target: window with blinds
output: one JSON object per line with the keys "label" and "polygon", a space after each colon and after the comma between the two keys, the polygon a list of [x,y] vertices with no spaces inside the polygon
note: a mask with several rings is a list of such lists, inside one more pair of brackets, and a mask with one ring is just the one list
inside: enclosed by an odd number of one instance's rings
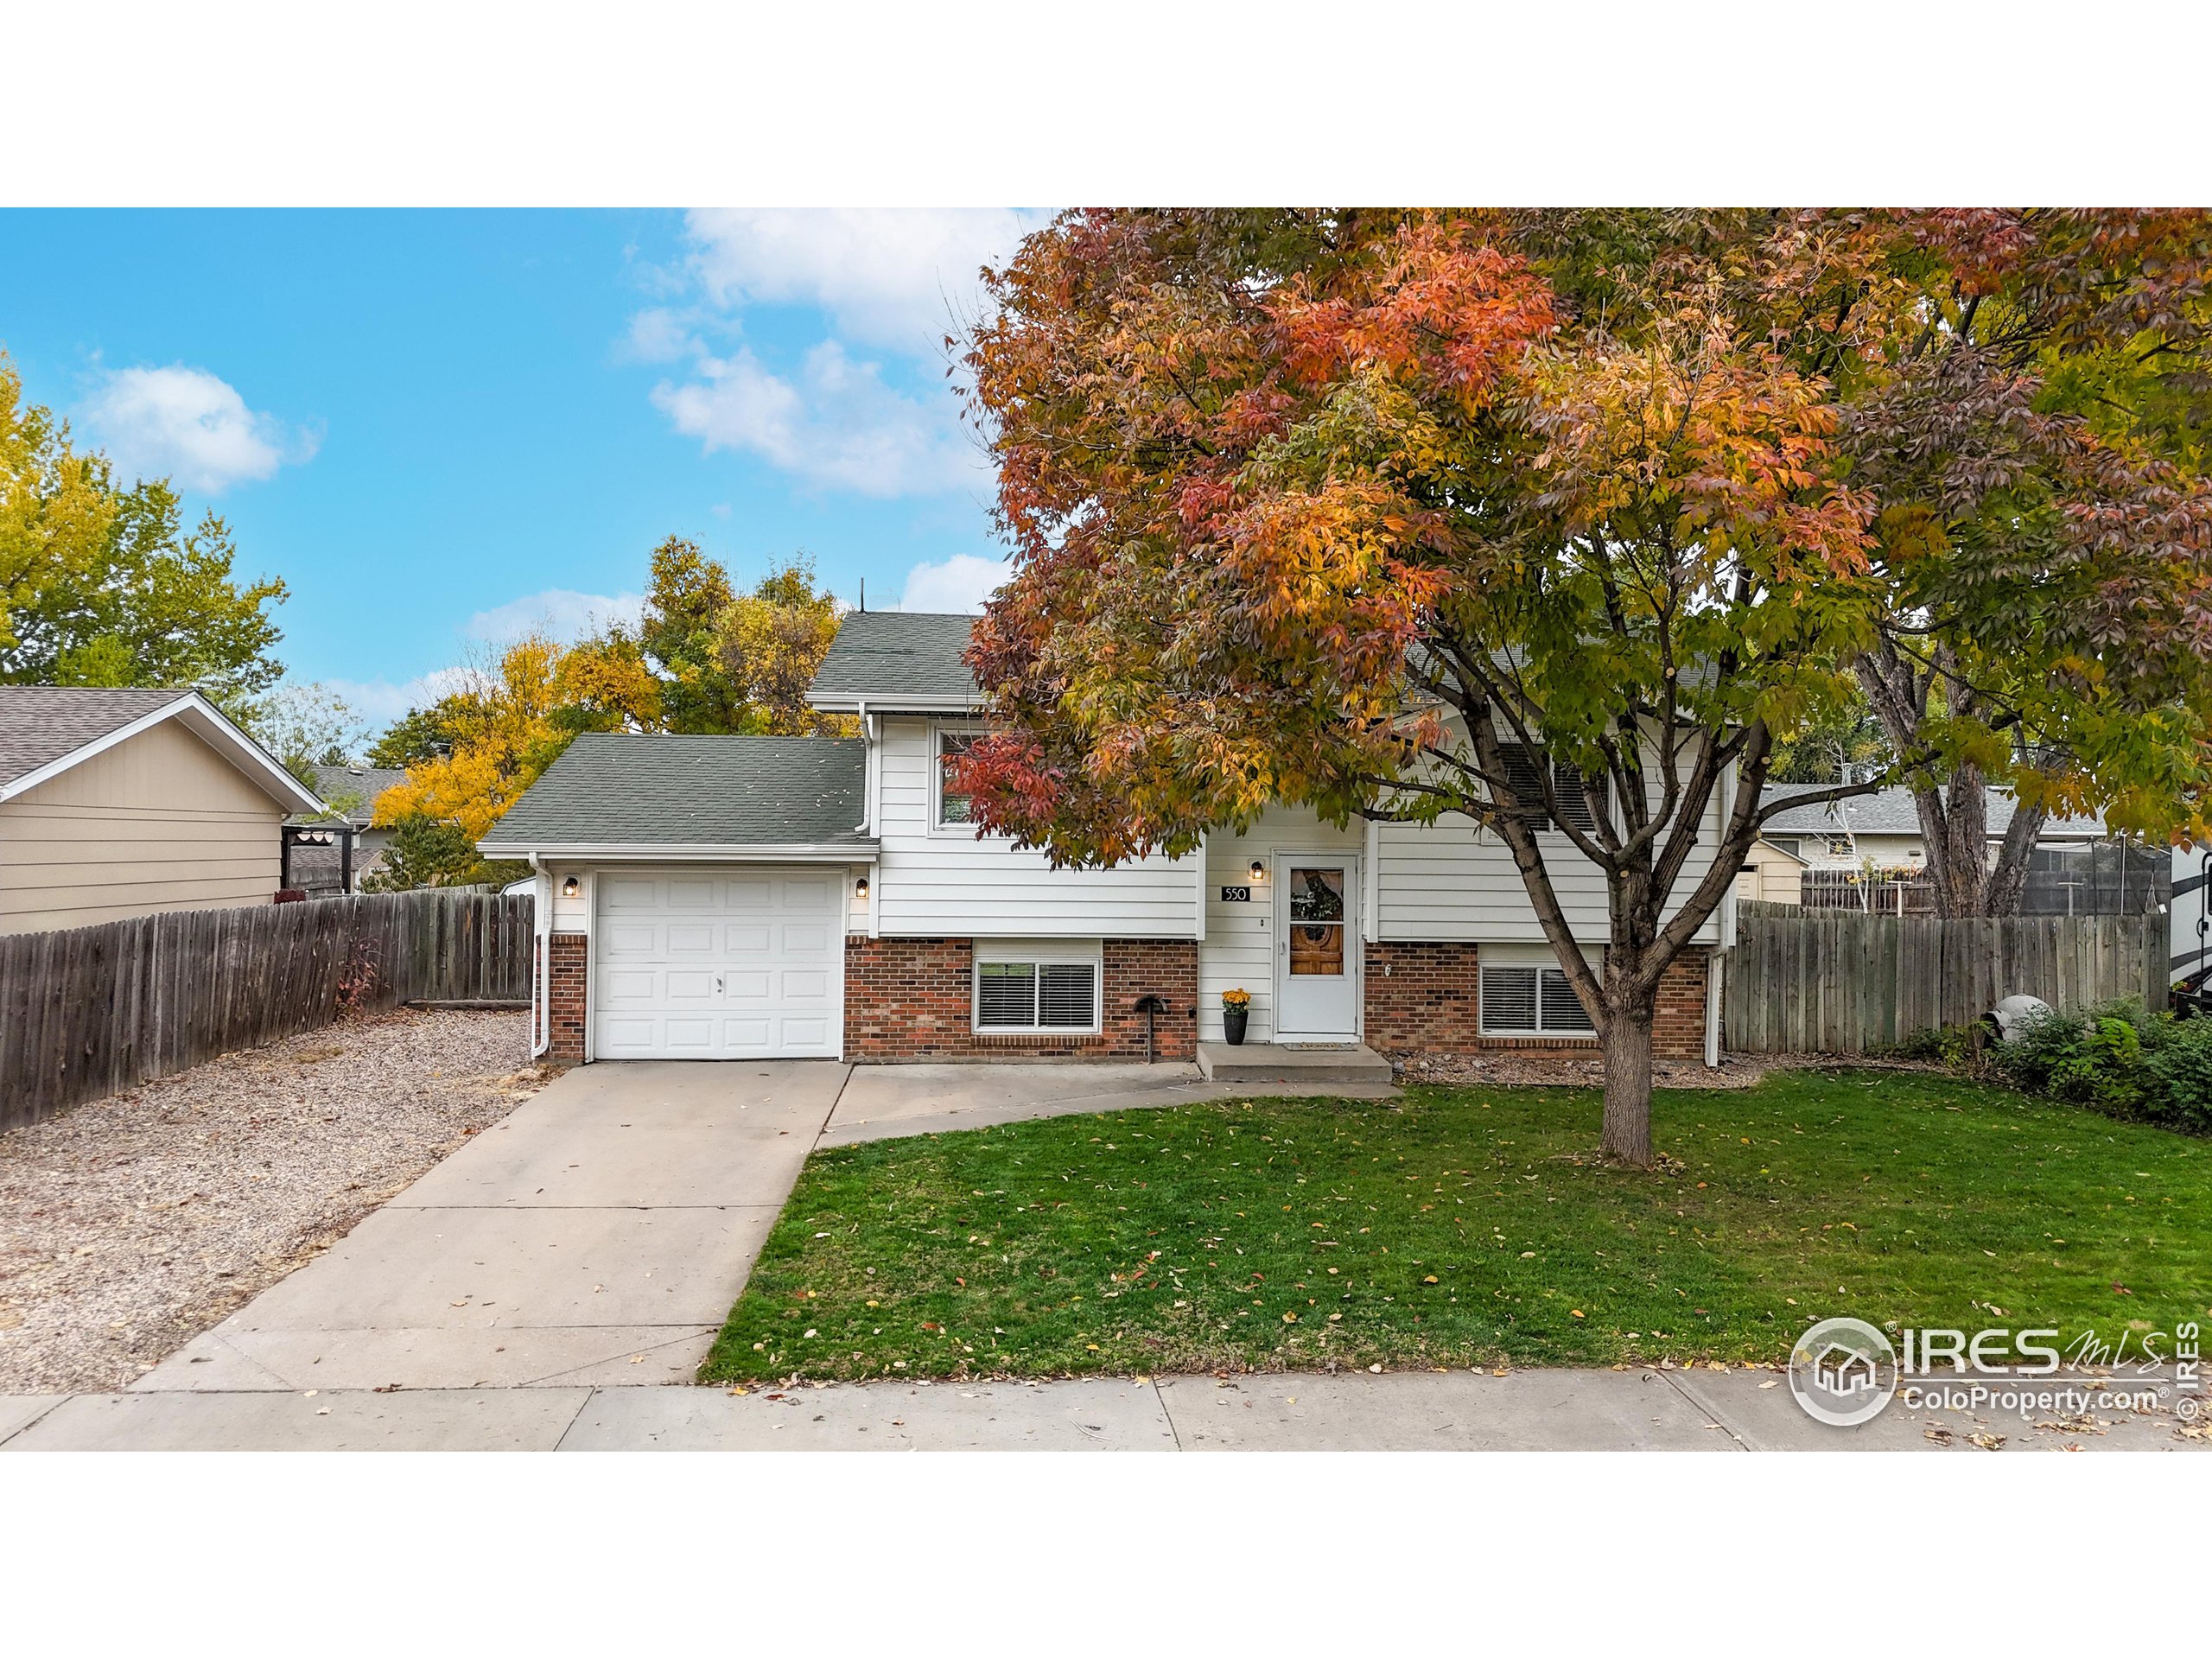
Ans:
{"label": "window with blinds", "polygon": [[1590,1035],[1595,1029],[1564,970],[1555,967],[1505,964],[1480,968],[1480,1031],[1488,1035]]}
{"label": "window with blinds", "polygon": [[998,959],[978,962],[976,980],[975,1023],[977,1032],[1023,1033],[1096,1031],[1099,1027],[1097,963]]}
{"label": "window with blinds", "polygon": [[[1542,756],[1526,746],[1510,743],[1500,746],[1508,785],[1520,806],[1519,817],[1534,830],[1541,831],[1554,828],[1554,821],[1545,803]],[[1561,820],[1586,833],[1595,834],[1596,820],[1581,770],[1559,762],[1551,767],[1551,779]]]}

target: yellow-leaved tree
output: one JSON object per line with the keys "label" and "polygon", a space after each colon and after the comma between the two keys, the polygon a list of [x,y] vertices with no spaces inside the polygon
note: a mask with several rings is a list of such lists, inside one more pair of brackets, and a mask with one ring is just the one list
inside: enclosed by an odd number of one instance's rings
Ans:
{"label": "yellow-leaved tree", "polygon": [[660,724],[659,685],[635,641],[617,631],[567,647],[538,632],[505,647],[494,664],[473,669],[461,687],[440,702],[441,751],[409,765],[407,778],[378,798],[373,822],[397,833],[373,885],[389,888],[515,879],[522,870],[479,858],[474,847],[580,731],[658,730]]}

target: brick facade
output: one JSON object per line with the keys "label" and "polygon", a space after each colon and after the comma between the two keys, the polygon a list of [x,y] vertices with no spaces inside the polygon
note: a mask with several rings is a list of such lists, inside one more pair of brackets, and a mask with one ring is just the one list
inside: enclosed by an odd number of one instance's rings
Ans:
{"label": "brick facade", "polygon": [[[1368,944],[1365,948],[1365,1039],[1376,1050],[1462,1054],[1490,1050],[1591,1050],[1596,1042],[1592,1037],[1484,1038],[1479,1032],[1478,946],[1465,943],[1394,942]],[[1702,1060],[1705,1052],[1707,951],[1700,949],[1686,952],[1669,966],[1659,986],[1654,1031],[1654,1053],[1659,1058]]]}
{"label": "brick facade", "polygon": [[1668,968],[1658,987],[1653,1045],[1655,1055],[1661,1058],[1701,1060],[1705,1055],[1707,952],[1701,949],[1684,952]]}
{"label": "brick facade", "polygon": [[1420,1051],[1436,1053],[1466,1053],[1479,1048],[1477,947],[1472,944],[1430,942],[1370,942],[1364,947],[1365,1039],[1370,1047],[1384,1051]]}
{"label": "brick facade", "polygon": [[549,936],[547,959],[550,981],[550,1040],[547,1058],[555,1065],[571,1065],[584,1062],[588,976],[588,939],[583,933],[556,933]]}
{"label": "brick facade", "polygon": [[1195,1055],[1198,944],[1187,940],[1107,940],[1103,946],[1103,1031],[1077,1036],[981,1036],[973,1032],[973,941],[964,938],[874,939],[852,934],[847,938],[845,985],[845,1058],[855,1061],[1019,1060],[1054,1058],[1141,1059],[1145,1053],[1146,1018],[1134,1006],[1145,995],[1157,995],[1168,1010],[1154,1016],[1154,1055],[1160,1058],[1188,1059]]}

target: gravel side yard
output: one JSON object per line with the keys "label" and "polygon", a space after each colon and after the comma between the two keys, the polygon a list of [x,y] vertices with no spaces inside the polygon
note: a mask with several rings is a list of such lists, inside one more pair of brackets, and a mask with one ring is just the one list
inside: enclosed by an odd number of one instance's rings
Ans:
{"label": "gravel side yard", "polygon": [[397,1010],[240,1052],[0,1136],[0,1394],[118,1389],[345,1234],[359,1218],[543,1085],[550,1074],[529,1065],[526,1014]]}

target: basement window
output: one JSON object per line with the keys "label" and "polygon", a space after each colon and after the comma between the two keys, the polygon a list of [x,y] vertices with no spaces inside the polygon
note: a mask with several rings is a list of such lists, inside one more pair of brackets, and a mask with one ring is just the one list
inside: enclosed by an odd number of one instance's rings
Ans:
{"label": "basement window", "polygon": [[1594,1033],[1594,1027],[1563,969],[1534,963],[1483,964],[1479,971],[1479,1029],[1484,1035],[1514,1036],[1587,1036]]}
{"label": "basement window", "polygon": [[1099,1029],[1099,962],[1077,960],[979,958],[976,969],[975,1028],[978,1033],[1096,1033]]}

